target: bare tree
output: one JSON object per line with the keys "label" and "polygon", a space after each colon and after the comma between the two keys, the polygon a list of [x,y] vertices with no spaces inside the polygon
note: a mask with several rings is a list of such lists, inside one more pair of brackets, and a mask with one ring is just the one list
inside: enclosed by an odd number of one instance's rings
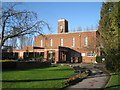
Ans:
{"label": "bare tree", "polygon": [[94,56],[96,56],[100,50],[101,47],[102,49],[101,40],[99,36],[99,34],[98,31],[96,36],[93,36],[89,37],[89,40],[88,45],[85,49],[88,51],[92,52]]}
{"label": "bare tree", "polygon": [[92,24],[90,29],[93,30],[94,30],[94,26]]}
{"label": "bare tree", "polygon": [[80,25],[77,30],[79,32],[81,32],[82,31],[82,27]]}
{"label": "bare tree", "polygon": [[7,42],[11,44],[9,45],[13,47],[13,49],[14,49],[18,47],[18,44],[16,36],[15,38],[11,38],[10,41]]}
{"label": "bare tree", "polygon": [[22,49],[23,47],[28,45],[33,46],[33,36],[32,35],[29,35],[25,36],[19,37],[18,41],[19,39],[19,48]]}
{"label": "bare tree", "polygon": [[25,36],[21,36],[23,37],[19,37],[19,49],[21,49],[25,46],[26,46],[25,42],[26,40]]}
{"label": "bare tree", "polygon": [[95,30],[98,30],[98,24],[95,25]]}
{"label": "bare tree", "polygon": [[74,27],[73,32],[76,32],[76,29]]}
{"label": "bare tree", "polygon": [[44,21],[43,20],[37,21],[37,14],[35,12],[31,11],[23,10],[21,11],[15,10],[15,8],[17,4],[15,3],[12,4],[8,6],[10,7],[4,7],[4,5],[2,9],[1,7],[2,11],[2,15],[0,16],[0,20],[2,20],[2,23],[0,24],[2,27],[1,36],[2,34],[1,39],[0,48],[6,43],[4,42],[10,38],[13,38],[22,36],[30,34],[34,34],[36,33],[41,34],[41,31],[45,25],[49,28],[47,29],[50,29],[48,24]]}
{"label": "bare tree", "polygon": [[87,26],[86,25],[85,31],[89,31],[91,29]]}

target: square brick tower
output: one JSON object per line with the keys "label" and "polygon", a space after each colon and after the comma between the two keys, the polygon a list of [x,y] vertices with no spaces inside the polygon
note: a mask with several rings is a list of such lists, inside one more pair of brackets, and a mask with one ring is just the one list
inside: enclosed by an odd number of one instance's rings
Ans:
{"label": "square brick tower", "polygon": [[68,21],[64,19],[60,19],[59,21],[58,19],[58,33],[67,33],[68,31]]}

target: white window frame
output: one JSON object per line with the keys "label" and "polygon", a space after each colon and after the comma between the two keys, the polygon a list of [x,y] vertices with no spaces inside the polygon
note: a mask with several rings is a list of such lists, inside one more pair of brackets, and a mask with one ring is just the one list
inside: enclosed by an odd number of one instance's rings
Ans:
{"label": "white window frame", "polygon": [[81,56],[86,56],[86,54],[85,53],[81,53]]}
{"label": "white window frame", "polygon": [[63,27],[64,26],[60,25],[60,31],[62,31]]}
{"label": "white window frame", "polygon": [[53,39],[50,39],[50,45],[52,48],[53,44]]}
{"label": "white window frame", "polygon": [[84,46],[87,47],[88,45],[88,37],[86,37],[88,36],[84,37]]}
{"label": "white window frame", "polygon": [[76,46],[75,45],[75,37],[72,37],[72,47]]}
{"label": "white window frame", "polygon": [[94,57],[94,52],[87,52],[86,55],[88,57]]}
{"label": "white window frame", "polygon": [[63,38],[60,38],[60,46],[63,46]]}
{"label": "white window frame", "polygon": [[43,40],[40,40],[40,47],[43,47]]}

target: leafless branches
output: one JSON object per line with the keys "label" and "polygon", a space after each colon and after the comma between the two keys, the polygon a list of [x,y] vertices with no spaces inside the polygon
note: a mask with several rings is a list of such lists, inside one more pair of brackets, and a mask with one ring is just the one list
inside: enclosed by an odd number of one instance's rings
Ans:
{"label": "leafless branches", "polygon": [[1,34],[2,32],[1,36],[2,34],[1,40],[1,44],[0,46],[2,47],[4,45],[5,41],[9,39],[10,38],[18,37],[23,36],[29,34],[34,34],[36,33],[41,34],[41,31],[45,25],[49,28],[47,29],[50,29],[49,25],[44,21],[43,20],[37,21],[37,14],[35,12],[31,11],[23,10],[24,11],[15,10],[15,8],[16,4],[13,4],[12,6],[5,8],[4,6],[4,9],[2,11],[2,15],[0,16],[0,20],[2,20],[2,23],[0,25],[2,26],[2,30]]}

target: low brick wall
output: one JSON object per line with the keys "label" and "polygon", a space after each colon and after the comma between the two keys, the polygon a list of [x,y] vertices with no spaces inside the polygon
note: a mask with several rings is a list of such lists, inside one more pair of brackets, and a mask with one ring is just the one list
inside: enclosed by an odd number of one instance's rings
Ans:
{"label": "low brick wall", "polygon": [[16,69],[26,69],[37,68],[46,67],[51,65],[51,63],[47,62],[2,62],[2,70]]}

